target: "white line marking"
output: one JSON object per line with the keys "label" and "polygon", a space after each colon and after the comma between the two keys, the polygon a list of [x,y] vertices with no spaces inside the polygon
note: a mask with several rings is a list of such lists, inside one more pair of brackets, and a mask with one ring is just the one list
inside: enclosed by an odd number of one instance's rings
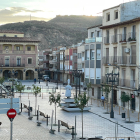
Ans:
{"label": "white line marking", "polygon": [[8,114],[10,115],[15,115],[15,112],[11,112],[11,113]]}

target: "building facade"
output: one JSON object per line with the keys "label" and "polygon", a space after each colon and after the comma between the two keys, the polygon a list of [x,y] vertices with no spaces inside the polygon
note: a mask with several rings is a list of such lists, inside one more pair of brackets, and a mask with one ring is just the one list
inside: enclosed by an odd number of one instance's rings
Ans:
{"label": "building facade", "polygon": [[24,38],[24,34],[19,32],[13,31],[0,31],[0,66],[2,70],[2,71],[0,74],[0,76],[6,78],[6,79],[10,77],[9,73],[9,69],[11,72],[13,69],[18,72],[17,77],[20,80],[33,80],[34,78],[38,79],[38,71],[37,73],[38,67],[38,44],[40,41],[33,39],[25,37]]}
{"label": "building facade", "polygon": [[91,83],[92,85],[92,93],[91,91],[90,96],[94,96],[95,98],[99,98],[100,100],[101,94],[101,75],[101,68],[102,60],[101,62],[102,45],[102,30],[100,28],[101,25],[97,25],[99,26],[96,26],[88,28],[88,37],[89,38],[85,39],[85,57],[84,55],[85,63],[84,62],[85,70],[85,82],[87,83]]}
{"label": "building facade", "polygon": [[[140,32],[139,34],[140,26],[140,18],[135,18],[136,15],[137,17],[139,13],[140,12],[136,13],[137,10],[140,5],[140,1],[135,1],[126,3],[120,5],[103,11],[104,18],[103,23],[101,28],[103,33],[104,40],[103,45],[103,75],[105,80],[105,74],[107,73],[111,73],[113,70],[114,74],[119,72],[119,77],[115,80],[118,82],[114,83],[114,88],[113,92],[114,98],[113,97],[114,104],[117,104],[125,107],[125,105],[121,100],[120,98],[122,94],[126,94],[132,97],[131,101],[130,102],[130,108],[138,111],[139,107],[139,101],[138,96],[139,92],[139,88],[140,78],[139,80],[140,70],[139,68],[140,58],[139,52],[140,48],[139,41]],[[112,99],[111,94],[109,94],[110,101]],[[133,13],[137,14],[135,15],[131,14]]]}

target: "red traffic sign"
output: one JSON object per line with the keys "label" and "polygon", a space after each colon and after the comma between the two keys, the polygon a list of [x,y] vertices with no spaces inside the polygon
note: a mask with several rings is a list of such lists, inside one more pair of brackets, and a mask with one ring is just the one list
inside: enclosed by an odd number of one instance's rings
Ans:
{"label": "red traffic sign", "polygon": [[17,113],[15,109],[11,109],[7,111],[7,115],[9,119],[11,119],[15,118],[15,117]]}

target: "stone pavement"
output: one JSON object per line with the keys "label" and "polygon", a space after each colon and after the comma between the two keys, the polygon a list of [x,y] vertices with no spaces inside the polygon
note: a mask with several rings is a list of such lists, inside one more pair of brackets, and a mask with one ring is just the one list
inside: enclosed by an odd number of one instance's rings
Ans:
{"label": "stone pavement", "polygon": [[[38,127],[35,122],[28,120],[25,116],[21,115],[17,115],[13,121],[13,140],[61,140],[65,139],[60,136],[51,134],[50,134],[48,129],[46,129],[42,127]],[[0,127],[0,140],[9,140],[10,138],[10,122],[8,116],[4,114],[0,114],[0,120],[2,123],[2,125]]]}
{"label": "stone pavement", "polygon": [[[118,111],[117,107],[113,108],[115,109],[115,115],[114,113],[115,118],[114,119],[110,119],[110,115],[109,114],[105,114],[103,113],[107,111],[102,107],[98,107],[96,101],[94,101],[94,102],[91,106],[91,111],[89,112],[84,112],[84,135],[85,137],[89,137],[102,136],[103,138],[108,137],[114,137],[115,135],[115,126],[114,122],[118,121],[117,122],[119,123],[118,128],[118,136],[121,137],[134,137],[134,123],[129,124],[124,122],[124,119],[120,117],[122,116],[120,115],[118,115]],[[76,125],[75,124],[75,115],[76,117],[76,122],[77,130],[76,128],[77,133],[77,137],[80,137],[81,135],[81,113],[79,112],[67,112],[63,111],[60,107],[58,107],[56,112],[57,116],[56,115],[57,121],[60,120],[61,120],[67,123],[72,126]],[[49,98],[49,94],[47,93],[43,93],[43,97],[37,97],[37,105],[38,103],[40,109],[42,112],[47,114],[50,115],[52,114],[52,110],[54,110],[54,105],[49,105],[49,101],[48,103]],[[29,94],[26,93],[22,94],[22,98],[21,101],[27,105],[29,104],[29,99],[32,107],[35,108],[35,99],[34,95],[30,93],[30,95],[28,100],[28,95]],[[66,128],[65,127],[61,127],[60,132],[57,132],[57,126],[53,126],[53,130],[54,128],[56,130],[55,134],[59,136],[61,136],[66,139],[71,139],[71,131],[68,131],[69,135],[65,133]],[[51,126],[50,125],[50,121],[48,126],[46,126],[46,123],[42,116],[40,116],[40,119],[39,119],[42,124],[41,125],[45,128],[49,130]],[[62,85],[59,85],[59,89],[56,91],[62,93],[64,92],[64,88]],[[36,85],[46,86],[45,85],[47,84],[45,82],[41,82],[41,84],[36,83]],[[23,84],[28,85],[28,86],[33,84],[33,82],[27,83],[29,82],[23,82]],[[49,86],[56,86],[56,83],[49,83]],[[24,109],[22,114],[27,117],[27,114]],[[35,122],[36,122],[36,118],[34,115],[33,120]],[[136,118],[132,118],[133,121],[136,121]],[[61,87],[61,91],[59,90],[61,86],[62,87],[63,87],[63,91]],[[16,94],[17,98],[19,95],[17,92]],[[64,96],[64,94],[62,94],[62,99]],[[34,109],[32,113],[34,114]],[[90,106],[90,101],[89,104]]]}

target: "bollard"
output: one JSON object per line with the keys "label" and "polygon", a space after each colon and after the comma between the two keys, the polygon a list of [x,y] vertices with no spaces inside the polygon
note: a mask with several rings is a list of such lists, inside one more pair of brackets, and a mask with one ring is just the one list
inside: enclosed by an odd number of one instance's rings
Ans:
{"label": "bollard", "polygon": [[139,121],[139,115],[140,113],[138,113],[138,123]]}
{"label": "bollard", "polygon": [[47,127],[48,125],[48,118],[50,118],[47,114],[47,116],[46,119],[47,117],[46,122]]}
{"label": "bollard", "polygon": [[111,103],[110,105],[110,113],[111,111]]}
{"label": "bollard", "polygon": [[60,120],[58,120],[58,132],[60,132]]}
{"label": "bollard", "polygon": [[29,100],[29,104],[28,113],[29,118],[30,116],[30,102]]}
{"label": "bollard", "polygon": [[29,98],[29,92],[28,94],[28,100]]}
{"label": "bollard", "polygon": [[21,113],[22,111],[22,102],[21,104]]}
{"label": "bollard", "polygon": [[97,104],[99,108],[99,100],[97,100]]}
{"label": "bollard", "polygon": [[38,109],[37,111],[37,121],[38,119]]}
{"label": "bollard", "polygon": [[120,105],[119,107],[119,116],[120,114]]}
{"label": "bollard", "polygon": [[42,94],[42,100],[43,98],[43,92]]}
{"label": "bollard", "polygon": [[74,130],[74,126],[72,126],[72,131],[71,136],[72,134],[72,140],[75,140],[74,135],[75,135]]}

